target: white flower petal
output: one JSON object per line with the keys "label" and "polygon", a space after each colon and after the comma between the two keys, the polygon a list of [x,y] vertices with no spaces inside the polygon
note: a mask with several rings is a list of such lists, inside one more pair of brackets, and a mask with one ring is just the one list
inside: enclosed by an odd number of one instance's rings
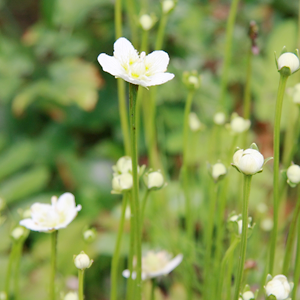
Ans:
{"label": "white flower petal", "polygon": [[157,74],[154,74],[156,75],[149,77],[150,81],[143,86],[147,86],[145,87],[149,86],[160,85],[171,80],[175,77],[175,75],[171,73],[161,73]]}
{"label": "white flower petal", "polygon": [[121,77],[124,72],[124,70],[121,65],[120,63],[115,57],[107,55],[108,54],[101,53],[98,57],[98,61],[99,63],[102,67],[104,71],[109,73],[114,76]]}
{"label": "white flower petal", "polygon": [[158,73],[165,72],[169,63],[169,55],[164,51],[160,50],[158,51],[154,51],[145,57],[145,64],[147,71],[151,75]]}
{"label": "white flower petal", "polygon": [[19,222],[20,225],[25,227],[33,231],[46,232],[50,231],[54,228],[45,227],[37,224],[31,219],[24,219]]}
{"label": "white flower petal", "polygon": [[130,41],[123,37],[120,37],[114,44],[114,57],[120,61],[122,63],[129,62],[127,63],[133,62],[139,59],[139,57],[137,51],[133,46]]}
{"label": "white flower petal", "polygon": [[71,210],[75,208],[75,198],[73,194],[69,193],[63,193],[58,199],[56,206],[59,212],[67,211]]}

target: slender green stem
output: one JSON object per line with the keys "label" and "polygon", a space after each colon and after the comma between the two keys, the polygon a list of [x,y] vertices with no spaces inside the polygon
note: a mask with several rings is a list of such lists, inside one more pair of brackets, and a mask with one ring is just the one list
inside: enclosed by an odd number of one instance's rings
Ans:
{"label": "slender green stem", "polygon": [[233,32],[236,16],[239,0],[232,0],[230,11],[227,23],[226,32],[226,38],[225,53],[224,62],[221,81],[221,89],[219,105],[221,109],[226,109],[225,104],[226,104],[225,99],[225,94],[228,82],[228,73],[231,60],[231,56],[232,42]]}
{"label": "slender green stem", "polygon": [[297,245],[296,254],[297,252],[296,258],[294,274],[293,283],[294,281],[294,286],[292,292],[292,300],[297,300],[296,296],[297,294],[297,290],[300,277],[300,254],[299,256],[300,250],[300,219],[299,217],[297,224]]}
{"label": "slender green stem", "polygon": [[[227,270],[227,274],[225,275],[226,291],[226,300],[232,300],[232,289],[233,279],[232,281],[233,273],[233,269],[234,259],[233,255],[232,255],[228,257]],[[232,244],[235,237],[233,235],[231,238],[231,244]]]}
{"label": "slender green stem", "polygon": [[211,194],[210,195],[209,208],[207,224],[207,227],[205,231],[206,235],[205,247],[206,245],[204,264],[205,288],[206,294],[205,298],[208,299],[213,299],[212,295],[214,292],[211,288],[211,282],[213,273],[211,267],[212,248],[213,242],[213,234],[214,222],[215,218],[214,218],[216,206],[218,195],[218,184],[216,184],[212,181],[211,187],[210,190]]}
{"label": "slender green stem", "polygon": [[78,292],[79,300],[83,300],[84,298],[84,270],[82,269],[78,269]]}
{"label": "slender green stem", "polygon": [[121,37],[122,35],[122,0],[116,0],[115,3],[114,17],[115,27],[115,38],[117,39]]}
{"label": "slender green stem", "polygon": [[147,54],[148,50],[148,45],[149,31],[147,30],[143,30],[142,35],[141,50],[142,51],[146,52]]}
{"label": "slender green stem", "polygon": [[162,48],[164,37],[166,25],[167,24],[168,14],[163,14],[160,21],[157,35],[155,47],[155,50],[160,50]]}
{"label": "slender green stem", "polygon": [[[243,115],[244,119],[248,119],[250,118],[251,102],[251,88],[252,68],[252,59],[253,55],[252,53],[251,46],[248,52],[248,54],[247,71],[245,89],[244,94],[244,100]],[[243,147],[247,147],[248,143],[247,140],[248,134],[248,130],[246,130],[243,134]]]}
{"label": "slender green stem", "polygon": [[[225,277],[226,269],[226,265],[230,257],[232,257],[235,250],[240,241],[240,239],[236,238],[235,237],[233,241],[230,245],[230,246],[227,250],[222,260],[220,272],[218,276],[217,275],[218,280],[218,284],[217,295],[216,299],[222,299],[222,295],[223,283]],[[230,280],[231,282],[231,279]]]}
{"label": "slender green stem", "polygon": [[275,257],[276,244],[278,227],[278,221],[279,199],[279,169],[280,147],[280,126],[282,106],[285,89],[286,83],[288,77],[280,73],[280,78],[277,97],[276,104],[275,116],[274,133],[274,143],[273,147],[274,155],[273,181],[273,203],[274,207],[273,212],[273,223],[274,223],[271,237],[270,246],[269,268],[269,272],[272,276]]}
{"label": "slender green stem", "polygon": [[15,260],[16,247],[16,243],[14,240],[12,246],[11,251],[9,257],[8,265],[6,273],[5,282],[5,287],[4,289],[6,294],[9,300],[10,296],[10,284],[12,268],[13,264]]}
{"label": "slender green stem", "polygon": [[23,246],[23,240],[18,240],[16,243],[15,261],[15,265],[14,282],[14,293],[15,297],[14,298],[15,300],[19,300],[20,298],[19,290],[20,264],[22,252]]}
{"label": "slender green stem", "polygon": [[242,224],[242,233],[240,250],[239,263],[236,281],[235,293],[234,300],[238,300],[239,298],[239,294],[242,280],[245,261],[246,253],[247,240],[248,220],[248,205],[250,193],[252,175],[244,175],[243,194],[243,203]]}
{"label": "slender green stem", "polygon": [[127,204],[127,193],[124,193],[123,197],[122,206],[121,216],[118,231],[116,244],[114,252],[112,259],[111,270],[111,294],[110,299],[112,300],[116,300],[117,298],[118,284],[118,272],[119,260],[121,245],[123,234],[124,229],[125,215]]}
{"label": "slender green stem", "polygon": [[130,300],[135,299],[134,292],[135,292],[134,287],[134,281],[132,277],[133,269],[133,260],[135,245],[135,240],[134,221],[134,216],[132,212],[134,211],[134,206],[133,202],[132,193],[131,193],[127,196],[129,196],[131,213],[130,222],[130,243],[129,252],[128,263],[128,267],[130,274],[128,281],[126,296],[126,300]]}
{"label": "slender green stem", "polygon": [[284,262],[283,267],[282,274],[288,276],[289,266],[292,253],[293,249],[293,246],[295,238],[297,225],[297,222],[300,210],[300,197],[299,190],[300,188],[298,186],[298,197],[297,201],[296,206],[293,212],[293,217],[291,222],[289,231],[288,236],[285,254],[284,258]]}
{"label": "slender green stem", "polygon": [[183,163],[182,167],[183,185],[184,193],[185,197],[186,213],[186,223],[187,233],[190,240],[192,241],[193,237],[193,219],[192,215],[191,202],[189,190],[188,165],[187,158],[187,154],[189,146],[188,144],[189,124],[189,116],[191,109],[192,102],[195,91],[194,90],[190,90],[188,94],[185,106],[184,116],[183,141]]}
{"label": "slender green stem", "polygon": [[143,224],[144,220],[145,209],[148,197],[150,193],[150,191],[148,188],[145,193],[144,197],[142,201],[141,219],[141,229],[143,228]]}
{"label": "slender green stem", "polygon": [[133,45],[137,50],[138,46],[138,29],[136,25],[136,5],[135,0],[126,0],[126,6],[127,14],[129,22],[129,25],[131,33],[131,40]]}
{"label": "slender green stem", "polygon": [[57,252],[57,238],[58,232],[56,229],[55,231],[51,233],[51,264],[50,283],[50,300],[55,300],[55,280],[56,270]]}
{"label": "slender green stem", "polygon": [[133,209],[132,213],[134,216],[134,226],[136,246],[136,253],[137,263],[136,272],[137,276],[135,282],[136,280],[137,295],[136,299],[139,300],[141,299],[142,286],[141,271],[141,239],[140,220],[139,197],[139,180],[137,172],[138,162],[137,151],[136,128],[136,105],[138,86],[136,85],[130,84],[129,87],[130,112],[130,120],[131,142],[132,166],[133,186],[132,191],[133,205]]}
{"label": "slender green stem", "polygon": [[152,281],[151,291],[151,295],[150,300],[155,300],[155,290],[157,285],[157,281],[156,278],[152,278],[151,283]]}

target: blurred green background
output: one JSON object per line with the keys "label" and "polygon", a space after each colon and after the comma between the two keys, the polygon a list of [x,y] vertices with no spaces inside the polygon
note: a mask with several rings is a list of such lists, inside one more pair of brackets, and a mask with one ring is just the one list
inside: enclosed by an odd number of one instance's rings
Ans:
{"label": "blurred green background", "polygon": [[[84,249],[96,262],[87,272],[87,299],[107,299],[110,263],[118,223],[120,196],[110,195],[112,174],[111,167],[124,152],[119,119],[116,80],[110,75],[102,71],[96,60],[99,53],[104,52],[112,55],[114,39],[114,2],[107,0],[0,0],[0,197],[8,204],[2,214],[7,219],[0,227],[0,291],[3,284],[11,244],[9,233],[20,219],[20,209],[25,209],[35,202],[49,203],[52,195],[60,195],[66,191],[72,192],[83,208],[75,221],[59,233],[58,289],[65,292],[70,288],[70,276],[77,274],[71,257]],[[225,39],[225,28],[231,1],[185,1],[179,0],[168,21],[163,49],[170,54],[170,64],[168,70],[176,75],[175,79],[158,89],[157,110],[158,144],[164,156],[169,185],[175,189],[168,192],[171,199],[181,187],[177,182],[182,148],[183,112],[187,91],[181,81],[182,71],[197,69],[202,75],[202,85],[194,100],[193,109],[207,127],[206,131],[197,136],[190,150],[190,164],[205,170],[207,150],[203,145],[208,140],[219,94],[219,87]],[[298,1],[247,0],[240,3],[234,32],[232,62],[229,75],[229,86],[226,98],[232,102],[233,110],[241,114],[247,55],[250,43],[247,33],[250,20],[255,20],[259,27],[258,44],[261,53],[253,58],[252,119],[253,138],[266,156],[272,155],[272,124],[278,77],[274,61],[274,51],[279,55],[283,45],[291,52],[297,47]],[[46,273],[49,267],[50,239],[47,234],[31,232],[25,246],[21,267],[22,275],[21,279],[22,299],[46,299],[48,280]],[[155,13],[159,21],[161,14],[160,1],[148,1],[148,11],[141,11],[140,2],[136,1],[136,16],[129,16],[124,12],[123,35],[130,40],[129,19],[133,17],[138,27],[138,17],[143,13]],[[96,227],[98,234],[96,241],[89,245],[85,245],[82,238],[82,231],[87,225]],[[290,113],[288,101],[284,106],[283,129],[297,116]],[[144,136],[141,130],[140,143],[140,162],[147,164]],[[155,227],[151,238],[147,242],[156,244],[163,239],[159,228]],[[150,50],[153,50],[157,29],[157,23],[149,35]],[[290,87],[300,80],[298,73],[287,82]],[[205,194],[205,181],[197,187]],[[262,177],[270,185],[270,173]],[[181,216],[182,210],[175,209],[175,216]]]}

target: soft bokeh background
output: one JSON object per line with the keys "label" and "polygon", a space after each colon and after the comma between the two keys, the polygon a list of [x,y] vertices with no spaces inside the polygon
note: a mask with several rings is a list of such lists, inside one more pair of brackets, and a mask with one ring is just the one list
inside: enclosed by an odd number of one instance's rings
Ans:
{"label": "soft bokeh background", "polygon": [[[28,208],[35,202],[49,203],[51,195],[59,195],[66,191],[74,193],[77,203],[84,206],[76,220],[59,232],[58,289],[65,293],[69,290],[71,277],[77,274],[71,257],[84,249],[96,262],[86,273],[86,299],[108,299],[110,261],[114,245],[120,210],[120,196],[110,195],[112,174],[111,167],[124,152],[119,119],[116,80],[108,74],[103,72],[96,59],[100,52],[112,54],[114,40],[114,2],[107,0],[22,0],[1,0],[0,5],[0,197],[6,201],[7,207],[1,214],[7,219],[0,227],[0,291],[3,285],[11,243],[9,233],[20,219],[20,210]],[[198,232],[201,236],[201,216],[206,213],[197,209],[206,198],[207,179],[200,180],[206,172],[207,146],[219,93],[220,76],[224,50],[226,22],[231,1],[185,1],[179,0],[168,21],[163,49],[169,53],[171,61],[168,70],[176,75],[174,80],[158,88],[157,111],[158,144],[163,156],[169,184],[163,197],[152,197],[155,214],[149,210],[144,237],[147,247],[162,248],[184,253],[186,247],[180,227],[184,210],[180,185],[178,179],[181,162],[183,113],[187,91],[181,81],[182,71],[197,69],[202,75],[202,86],[196,94],[192,107],[208,130],[191,137],[190,163],[197,175],[191,185],[194,189],[195,214],[199,217]],[[278,56],[283,46],[292,51],[297,47],[298,1],[247,0],[240,3],[234,32],[232,61],[229,76],[228,100],[232,101],[232,110],[241,113],[244,85],[246,74],[246,60],[250,42],[247,34],[249,22],[254,19],[259,27],[258,45],[261,53],[253,58],[252,111],[252,136],[266,157],[272,155],[272,126],[278,78],[274,60],[274,50]],[[50,245],[50,238],[47,234],[31,232],[25,246],[21,267],[21,300],[43,299],[47,297]],[[259,225],[261,211],[257,212],[256,207],[262,200],[266,204],[270,204],[271,174],[268,168],[258,180],[254,179],[250,211]],[[175,271],[175,276],[162,281],[161,287],[173,299],[182,299],[182,286],[177,279],[184,278],[184,274]],[[284,103],[283,130],[293,121],[297,115],[290,98]],[[97,238],[92,244],[86,245],[82,238],[83,229],[93,225],[97,230]],[[148,165],[142,129],[139,143],[140,162]],[[148,13],[154,12],[159,20],[161,13],[160,2],[151,0],[148,4]],[[249,247],[254,259],[259,260],[263,253],[257,250],[254,238]],[[129,16],[124,13],[124,36],[130,39],[128,20]],[[157,24],[149,35],[150,49],[153,49],[157,28]],[[163,209],[168,206],[170,225],[173,221],[180,225],[174,230],[165,219],[166,214]],[[288,85],[292,86],[300,80],[298,73],[290,78]],[[257,240],[269,234],[257,229]],[[128,240],[128,223],[124,240],[124,254]],[[253,278],[254,282],[260,276],[254,273]],[[138,7],[136,19],[142,13]],[[300,157],[298,152],[295,161],[299,163]],[[201,260],[201,248],[199,244],[199,256]],[[226,139],[220,147],[227,145]],[[121,294],[125,286],[120,286]]]}

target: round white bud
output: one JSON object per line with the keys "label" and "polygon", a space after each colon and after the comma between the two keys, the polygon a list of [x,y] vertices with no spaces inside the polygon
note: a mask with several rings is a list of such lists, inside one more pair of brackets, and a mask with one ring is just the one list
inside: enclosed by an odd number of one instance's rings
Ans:
{"label": "round white bud", "polygon": [[152,17],[146,14],[145,14],[140,17],[139,21],[143,29],[147,31],[148,30],[149,30],[153,27],[154,23],[152,18],[150,18]]}
{"label": "round white bud", "polygon": [[131,157],[127,156],[123,156],[117,161],[116,166],[116,171],[119,173],[124,174],[122,173],[127,173],[132,171],[132,162]]}
{"label": "round white bud", "polygon": [[174,1],[170,0],[166,0],[162,2],[162,7],[163,13],[167,14],[168,13],[173,9],[175,5]]}
{"label": "round white bud", "polygon": [[269,281],[265,287],[265,289],[267,296],[273,295],[275,296],[277,300],[283,300],[287,299],[291,290],[291,287],[285,275],[277,275],[270,281]]}
{"label": "round white bud", "polygon": [[245,150],[239,149],[241,150],[236,151],[233,157],[233,164],[243,173],[247,175],[252,175],[256,173],[262,169],[264,162],[264,158],[262,154],[258,151],[250,148]]}
{"label": "round white bud", "polygon": [[225,122],[226,121],[226,117],[224,113],[223,112],[219,112],[215,114],[214,117],[214,123],[218,125],[223,125]]}
{"label": "round white bud", "polygon": [[17,226],[16,229],[15,227],[11,233],[11,237],[15,240],[17,241],[18,240],[22,237],[23,237],[24,234],[26,229],[22,226]]}
{"label": "round white bud", "polygon": [[197,113],[191,112],[189,115],[189,126],[191,130],[195,132],[201,129],[202,125],[196,114]]}
{"label": "round white bud", "polygon": [[298,70],[300,65],[299,60],[299,59],[295,54],[290,52],[286,52],[281,55],[280,56],[277,61],[278,66],[278,70],[280,70],[285,67],[287,67],[289,68],[291,73],[293,73]]}
{"label": "round white bud", "polygon": [[146,185],[148,189],[156,188],[158,189],[164,186],[164,180],[163,176],[160,171],[154,171],[149,173],[144,177]]}
{"label": "round white bud", "polygon": [[90,259],[88,255],[83,252],[82,252],[74,258],[74,263],[76,267],[77,268],[83,270],[90,267],[93,261],[91,260]]}
{"label": "round white bud", "polygon": [[250,300],[255,298],[254,293],[251,291],[247,291],[245,292],[244,292],[242,296],[243,298],[243,300]]}
{"label": "round white bud", "polygon": [[116,193],[119,194],[123,192],[124,191],[131,189],[133,185],[133,180],[132,175],[128,173],[124,173],[124,174],[117,175],[113,177],[112,182],[112,193]]}
{"label": "round white bud", "polygon": [[230,123],[231,130],[236,133],[241,133],[249,129],[249,128],[251,124],[250,120],[247,120],[239,116],[232,118],[231,122]]}
{"label": "round white bud", "polygon": [[295,164],[293,165],[291,165],[287,170],[287,176],[289,181],[294,184],[298,184],[300,181],[300,166]]}
{"label": "round white bud", "polygon": [[78,300],[79,298],[77,293],[75,292],[70,292],[66,294],[64,298],[64,300]]}
{"label": "round white bud", "polygon": [[6,292],[2,291],[0,293],[0,300],[7,300],[7,296]]}
{"label": "round white bud", "polygon": [[227,170],[224,164],[220,163],[217,163],[212,166],[212,176],[215,181],[219,179],[219,177],[226,174],[227,172]]}

